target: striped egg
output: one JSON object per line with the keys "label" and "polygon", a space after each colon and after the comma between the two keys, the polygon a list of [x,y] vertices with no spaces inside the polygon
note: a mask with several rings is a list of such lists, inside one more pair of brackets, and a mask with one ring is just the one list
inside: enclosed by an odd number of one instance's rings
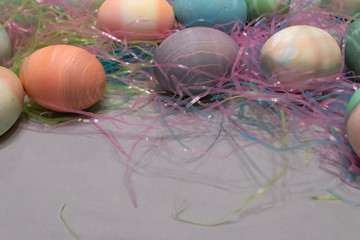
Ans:
{"label": "striped egg", "polygon": [[100,28],[117,37],[129,40],[152,40],[164,38],[164,34],[175,27],[175,17],[171,5],[165,0],[106,0],[101,6],[98,11],[97,19],[97,23]]}
{"label": "striped egg", "polygon": [[[6,30],[4,29],[0,31],[0,65],[1,65],[5,62],[3,61],[9,60],[12,56],[12,44],[9,36]],[[1,29],[1,24],[0,27]]]}
{"label": "striped egg", "polygon": [[106,78],[105,71],[99,60],[90,53],[85,50],[78,47],[67,45],[53,45],[38,50],[25,59],[20,69],[20,79],[29,98],[46,108],[56,111],[65,112],[76,110],[83,110],[93,105],[102,97],[106,84]]}
{"label": "striped egg", "polygon": [[262,15],[270,14],[276,10],[285,10],[281,13],[286,13],[288,10],[290,4],[290,0],[245,0],[248,8],[248,11],[249,19],[252,20]]}
{"label": "striped egg", "polygon": [[359,126],[360,120],[360,90],[358,89],[353,95],[350,100],[348,104],[345,118],[346,120],[346,136],[349,142],[356,154],[360,157],[360,124]]}
{"label": "striped egg", "polygon": [[297,90],[305,89],[309,90],[314,89],[323,84],[322,78],[330,76],[339,72],[341,65],[341,53],[339,45],[331,35],[322,29],[310,26],[299,25],[286,28],[274,34],[271,38],[267,40],[262,49],[260,55],[260,65],[265,75],[269,77],[274,76],[281,84],[291,84],[293,88],[295,83],[299,89]]}
{"label": "striped egg", "polygon": [[202,27],[194,27],[179,31],[164,40],[156,50],[154,56],[154,62],[157,66],[154,71],[155,76],[161,87],[169,92],[179,95],[189,95],[202,94],[216,86],[222,78],[230,74],[231,70],[236,59],[239,48],[238,44],[228,35],[221,31],[212,28]]}
{"label": "striped egg", "polygon": [[24,102],[24,92],[23,87],[19,79],[13,72],[6,68],[0,66],[0,136],[4,134],[15,123],[22,111]]}

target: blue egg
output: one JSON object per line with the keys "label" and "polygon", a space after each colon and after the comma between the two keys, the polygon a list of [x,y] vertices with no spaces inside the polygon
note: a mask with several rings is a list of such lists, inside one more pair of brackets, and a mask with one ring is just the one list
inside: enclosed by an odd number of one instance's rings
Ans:
{"label": "blue egg", "polygon": [[[247,19],[247,6],[244,0],[175,0],[173,4],[173,8],[177,21],[186,27],[202,26],[205,27],[213,27],[218,24],[226,24],[237,20],[241,24],[245,24]],[[227,25],[224,29],[226,31],[230,30],[231,25]]]}

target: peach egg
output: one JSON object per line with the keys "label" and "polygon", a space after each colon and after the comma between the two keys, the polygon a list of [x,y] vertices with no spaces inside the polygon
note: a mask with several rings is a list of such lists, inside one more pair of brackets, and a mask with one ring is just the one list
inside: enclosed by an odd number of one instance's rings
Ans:
{"label": "peach egg", "polygon": [[67,45],[53,45],[37,50],[25,59],[20,69],[20,79],[29,98],[41,105],[49,109],[62,112],[70,112],[74,110],[83,110],[93,105],[102,97],[106,84],[106,79],[105,70],[97,58],[87,51],[78,47]]}
{"label": "peach egg", "polygon": [[15,123],[22,111],[24,102],[24,92],[23,87],[19,79],[13,72],[6,68],[0,66],[0,136],[3,134]]}
{"label": "peach egg", "polygon": [[99,28],[119,38],[130,40],[152,40],[164,38],[162,35],[175,27],[175,20],[174,13],[170,4],[165,0],[106,0],[98,10],[97,21]]}

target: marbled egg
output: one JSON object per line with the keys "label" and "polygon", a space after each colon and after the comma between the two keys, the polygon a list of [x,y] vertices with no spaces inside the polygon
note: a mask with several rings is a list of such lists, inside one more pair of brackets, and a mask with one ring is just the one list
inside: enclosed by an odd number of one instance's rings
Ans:
{"label": "marbled egg", "polygon": [[97,19],[97,23],[100,28],[119,38],[130,40],[153,40],[165,38],[164,34],[174,28],[175,22],[174,13],[170,4],[165,0],[106,0],[101,6],[98,11]]}
{"label": "marbled egg", "polygon": [[186,27],[202,26],[207,27],[213,27],[217,24],[226,24],[233,21],[238,21],[243,24],[245,24],[247,19],[247,8],[246,4],[244,0],[179,0],[175,0],[173,4],[174,13],[177,20],[179,22]]}
{"label": "marbled egg", "polygon": [[349,70],[354,71],[356,75],[360,76],[360,19],[357,19],[348,26],[346,34],[346,38],[345,57],[345,63]]}
{"label": "marbled egg", "polygon": [[4,29],[0,31],[0,65],[1,65],[5,62],[3,61],[9,60],[12,56],[12,44],[9,36],[6,30]]}
{"label": "marbled egg", "polygon": [[279,9],[280,10],[284,9],[285,10],[281,12],[285,14],[288,10],[290,4],[290,0],[245,0],[248,8],[248,15],[250,20],[252,20],[262,15],[271,14],[275,10]]}
{"label": "marbled egg", "polygon": [[342,61],[340,47],[334,38],[327,32],[319,28],[303,25],[299,25],[286,28],[274,34],[271,38],[267,40],[262,49],[260,55],[260,64],[264,74],[268,77],[275,76],[281,84],[289,84],[293,86],[297,84],[300,91],[304,89],[309,90],[314,89],[323,84],[322,78],[336,74],[340,71]]}
{"label": "marbled egg", "polygon": [[181,95],[198,94],[202,93],[212,87],[216,86],[219,80],[229,74],[236,59],[239,48],[238,44],[228,35],[221,31],[212,28],[202,27],[194,27],[182,30],[175,33],[163,41],[155,52],[154,58],[154,62],[157,66],[154,70],[154,74],[161,87],[169,92]]}
{"label": "marbled egg", "polygon": [[20,79],[29,98],[41,105],[49,109],[62,112],[66,112],[76,110],[83,110],[93,105],[102,97],[106,84],[106,79],[105,70],[97,58],[87,51],[78,47],[67,45],[53,45],[38,50],[25,59],[20,69]]}
{"label": "marbled egg", "polygon": [[13,72],[6,68],[0,66],[0,136],[2,135],[15,123],[22,111],[24,102],[24,92],[23,87],[19,79]]}
{"label": "marbled egg", "polygon": [[360,100],[360,89],[358,89],[353,95],[350,100],[348,104],[345,118],[346,120],[346,135],[349,142],[356,154],[360,157],[360,104],[359,106]]}

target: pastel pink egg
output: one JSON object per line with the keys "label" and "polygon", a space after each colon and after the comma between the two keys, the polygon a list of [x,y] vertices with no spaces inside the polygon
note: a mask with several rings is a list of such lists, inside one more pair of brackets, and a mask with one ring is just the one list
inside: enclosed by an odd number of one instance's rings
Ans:
{"label": "pastel pink egg", "polygon": [[165,0],[106,0],[98,10],[97,21],[98,26],[103,30],[120,38],[130,40],[152,40],[164,38],[163,34],[174,28],[175,22],[175,18],[173,10],[170,4]]}
{"label": "pastel pink egg", "polygon": [[0,66],[0,136],[6,132],[15,123],[22,111],[24,102],[24,92],[23,87],[19,79],[13,72],[6,68]]}
{"label": "pastel pink egg", "polygon": [[20,79],[29,98],[43,106],[54,111],[67,112],[75,110],[84,110],[99,101],[103,94],[106,84],[106,79],[105,70],[97,58],[87,51],[78,47],[67,45],[56,45],[43,48],[33,53],[25,59],[20,69]]}

